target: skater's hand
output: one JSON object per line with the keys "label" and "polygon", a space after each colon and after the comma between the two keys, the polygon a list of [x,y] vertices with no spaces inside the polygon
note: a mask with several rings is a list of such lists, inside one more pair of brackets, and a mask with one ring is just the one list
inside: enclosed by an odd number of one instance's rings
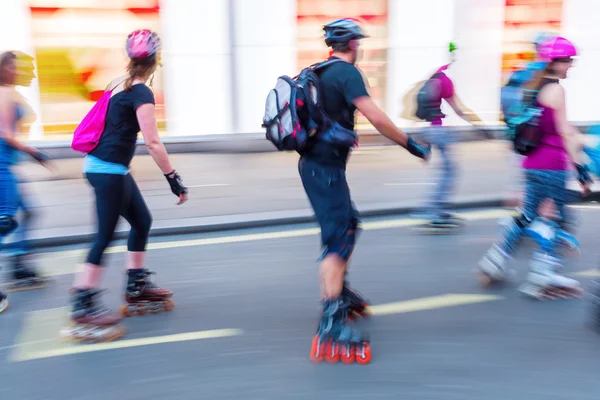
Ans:
{"label": "skater's hand", "polygon": [[183,193],[179,195],[179,199],[177,203],[175,204],[180,205],[184,203],[187,202],[188,198],[188,194],[187,193]]}
{"label": "skater's hand", "polygon": [[179,200],[176,204],[180,205],[184,203],[188,200],[188,189],[183,185],[183,181],[175,170],[170,173],[164,175],[168,182],[171,188],[173,194],[177,196]]}
{"label": "skater's hand", "polygon": [[427,162],[431,155],[431,146],[429,143],[418,141],[413,138],[409,136],[406,148],[411,154],[422,159],[423,161]]}
{"label": "skater's hand", "polygon": [[580,184],[582,189],[582,196],[585,197],[586,197],[592,193],[591,187],[590,183],[582,183],[584,184]]}

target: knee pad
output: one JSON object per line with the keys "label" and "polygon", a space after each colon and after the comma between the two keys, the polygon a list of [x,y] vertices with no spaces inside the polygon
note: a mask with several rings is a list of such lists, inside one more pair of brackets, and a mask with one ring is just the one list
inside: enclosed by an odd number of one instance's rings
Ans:
{"label": "knee pad", "polygon": [[18,226],[18,224],[14,216],[8,215],[1,215],[0,218],[0,234],[5,235],[7,235],[15,230]]}

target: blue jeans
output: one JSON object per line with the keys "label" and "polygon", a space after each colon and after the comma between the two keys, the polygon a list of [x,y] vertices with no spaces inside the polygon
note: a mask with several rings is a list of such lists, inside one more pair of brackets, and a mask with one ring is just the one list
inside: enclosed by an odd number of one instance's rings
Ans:
{"label": "blue jeans", "polygon": [[[500,247],[506,254],[511,255],[516,251],[516,245],[518,241],[523,235],[525,226],[539,215],[538,210],[540,205],[545,199],[553,199],[558,215],[558,223],[564,229],[565,225],[571,223],[571,216],[566,207],[569,197],[569,192],[566,186],[569,171],[547,170],[533,170],[529,169],[525,171],[525,196],[522,209],[522,216],[513,220],[509,226]],[[548,250],[548,254],[555,257],[559,257],[560,239],[556,237]]]}
{"label": "blue jeans", "polygon": [[455,139],[453,132],[445,128],[436,126],[432,126],[424,132],[424,139],[435,147],[438,151],[442,159],[442,163],[441,167],[438,171],[435,187],[429,200],[428,209],[432,216],[437,216],[448,211],[449,205],[449,199],[455,189],[458,173],[458,167],[455,161],[451,146]]}
{"label": "blue jeans", "polygon": [[[3,168],[0,171],[0,215],[9,215],[15,217],[21,208],[25,215],[23,221],[19,221],[19,225],[14,233],[16,237],[16,242],[10,246],[10,255],[25,254],[29,250],[25,235],[28,231],[28,215],[30,215],[30,207],[21,194],[18,188],[18,181],[12,170]],[[6,235],[0,235],[0,244],[3,244]]]}

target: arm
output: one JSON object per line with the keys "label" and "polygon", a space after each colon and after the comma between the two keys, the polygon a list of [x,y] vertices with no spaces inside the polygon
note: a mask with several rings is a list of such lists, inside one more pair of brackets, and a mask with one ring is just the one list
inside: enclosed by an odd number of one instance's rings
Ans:
{"label": "arm", "polygon": [[458,116],[464,120],[468,122],[473,124],[482,122],[480,118],[471,110],[466,107],[460,100],[456,94],[446,99],[445,99]]}
{"label": "arm", "polygon": [[538,99],[540,103],[554,109],[554,121],[558,132],[561,136],[566,150],[578,173],[578,180],[584,191],[584,194],[588,194],[590,190],[589,186],[593,181],[587,169],[582,163],[581,150],[583,144],[582,135],[577,128],[568,122],[566,111],[566,98],[564,88],[558,84],[552,84],[542,89],[538,96]]}
{"label": "arm", "polygon": [[371,97],[367,96],[362,96],[355,99],[353,102],[356,107],[382,135],[403,147],[407,148],[408,142],[408,135],[403,131],[395,126],[395,125],[391,120],[375,103]]}
{"label": "arm", "polygon": [[148,150],[157,165],[162,171],[170,186],[173,193],[180,198],[178,204],[179,205],[187,201],[187,189],[183,185],[180,177],[171,165],[166,149],[159,136],[155,116],[155,105],[152,103],[145,103],[136,108],[136,115]]}
{"label": "arm", "polygon": [[171,173],[174,169],[171,164],[165,147],[160,139],[158,132],[156,121],[154,104],[147,103],[138,107],[136,111],[137,118],[145,141],[146,146],[150,154],[157,165],[165,175]]}
{"label": "arm", "polygon": [[554,110],[555,121],[556,127],[563,140],[566,149],[572,161],[576,164],[581,164],[580,142],[579,138],[581,134],[577,128],[568,122],[566,111],[566,98],[564,88],[556,83],[542,90],[543,93],[540,93],[540,102]]}
{"label": "arm", "polygon": [[362,96],[354,99],[353,103],[356,107],[381,134],[408,150],[413,155],[423,159],[427,159],[431,152],[431,146],[425,145],[419,143],[396,126],[391,120],[375,103],[370,96]]}
{"label": "arm", "polygon": [[7,144],[17,150],[28,154],[41,163],[48,161],[48,157],[35,148],[20,142],[16,137],[16,133],[14,129],[15,123],[15,115],[9,111],[13,109],[12,95],[8,92],[4,92],[0,94],[0,136],[4,139]]}

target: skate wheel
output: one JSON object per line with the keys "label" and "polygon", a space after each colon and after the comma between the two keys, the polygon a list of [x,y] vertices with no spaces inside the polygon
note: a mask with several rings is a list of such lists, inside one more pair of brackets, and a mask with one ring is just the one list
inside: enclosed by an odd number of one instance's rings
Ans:
{"label": "skate wheel", "polygon": [[111,342],[120,338],[124,335],[126,331],[124,327],[122,326],[113,326],[109,331],[105,337],[103,341],[106,342]]}
{"label": "skate wheel", "polygon": [[371,353],[370,344],[366,342],[363,342],[362,345],[356,348],[356,353],[355,357],[358,364],[365,365],[370,363],[371,359]]}
{"label": "skate wheel", "polygon": [[334,340],[330,340],[327,342],[326,351],[326,361],[330,363],[336,363],[339,361],[340,357],[340,347],[339,343],[332,341]]}
{"label": "skate wheel", "polygon": [[119,306],[119,311],[122,316],[126,317],[130,317],[136,314],[136,312],[135,311],[131,309],[129,305],[124,305],[120,307]]}
{"label": "skate wheel", "polygon": [[135,314],[140,315],[145,315],[148,311],[145,305],[141,304],[139,305],[137,305],[135,310]]}
{"label": "skate wheel", "polygon": [[0,313],[4,312],[8,307],[8,299],[4,299],[4,300],[0,302]]}
{"label": "skate wheel", "polygon": [[351,344],[345,344],[341,346],[341,359],[344,364],[352,364],[355,360],[355,350],[353,345]]}
{"label": "skate wheel", "polygon": [[319,336],[317,334],[313,339],[310,354],[310,358],[312,362],[316,363],[320,363],[324,359],[325,355],[325,343],[321,341]]}
{"label": "skate wheel", "polygon": [[169,299],[165,301],[163,308],[165,311],[169,311],[173,310],[173,309],[175,305],[174,301],[170,299]]}

